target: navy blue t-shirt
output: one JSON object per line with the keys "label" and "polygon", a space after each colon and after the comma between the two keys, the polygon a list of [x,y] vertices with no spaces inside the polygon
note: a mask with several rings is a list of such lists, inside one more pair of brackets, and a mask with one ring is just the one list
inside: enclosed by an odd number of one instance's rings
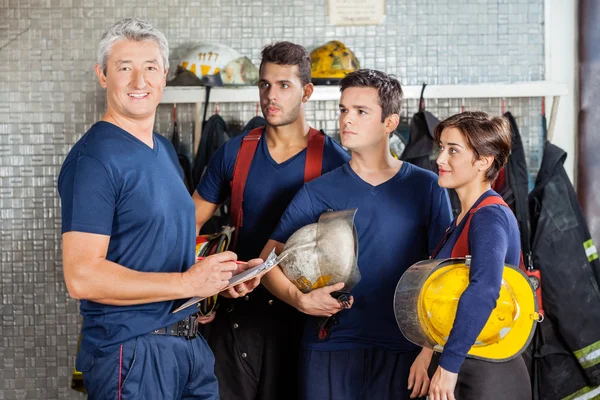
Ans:
{"label": "navy blue t-shirt", "polygon": [[[153,134],[153,149],[124,130],[108,122],[98,122],[75,144],[63,164],[58,181],[58,188],[62,204],[62,232],[76,231],[110,236],[106,259],[136,271],[151,272],[183,272],[194,264],[195,236],[195,206],[183,182],[183,175],[172,145],[160,135]],[[96,355],[106,354],[127,340],[181,320],[194,311],[193,307],[171,315],[174,301],[169,301],[127,306],[113,306],[82,300],[80,308],[83,319],[81,348]]]}
{"label": "navy blue t-shirt", "polygon": [[352,308],[338,313],[338,323],[331,328],[330,337],[324,341],[318,341],[312,318],[307,321],[303,343],[304,347],[311,350],[343,350],[378,347],[394,351],[409,351],[417,348],[405,339],[398,328],[393,311],[393,298],[396,286],[401,276],[412,264],[428,258],[442,238],[451,218],[451,211],[446,191],[438,186],[436,174],[403,161],[400,171],[389,180],[375,187],[361,179],[347,163],[335,170],[306,184],[298,193],[285,212],[280,223],[272,236],[274,240],[285,243],[294,232],[306,225],[317,222],[321,214],[329,210],[337,211],[357,208],[355,223],[358,233],[359,249],[358,264],[362,279],[351,292],[355,302]]}
{"label": "navy blue t-shirt", "polygon": [[[470,281],[469,285],[460,298],[454,324],[440,360],[440,364],[444,369],[457,374],[469,350],[485,325],[498,300],[504,265],[509,264],[518,267],[520,258],[520,236],[517,221],[511,210],[507,207],[499,205],[491,205],[479,209],[471,218],[468,236],[468,243],[470,254],[472,258],[470,269]],[[448,230],[448,239],[435,258],[450,258],[455,244],[464,228],[467,219],[463,218],[457,228],[455,219]],[[490,189],[481,196],[472,207],[477,207],[488,196],[499,196],[496,192]]]}
{"label": "navy blue t-shirt", "polygon": [[[306,155],[306,148],[283,163],[278,163],[271,157],[264,135],[260,141],[253,159],[246,183],[243,200],[243,225],[240,229],[236,251],[239,260],[249,260],[259,256],[285,209],[296,193],[303,186]],[[235,163],[242,140],[249,132],[233,138],[220,147],[210,160],[208,167],[197,188],[198,194],[205,200],[214,204],[221,204],[231,196],[231,185]],[[327,135],[325,141],[322,166],[322,173],[328,172],[347,162],[350,157],[346,151]]]}

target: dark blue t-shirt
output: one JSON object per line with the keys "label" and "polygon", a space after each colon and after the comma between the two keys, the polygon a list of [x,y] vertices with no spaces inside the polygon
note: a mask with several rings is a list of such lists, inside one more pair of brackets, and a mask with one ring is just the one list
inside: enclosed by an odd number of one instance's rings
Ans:
{"label": "dark blue t-shirt", "polygon": [[[511,210],[507,207],[499,205],[490,205],[480,209],[472,215],[468,236],[468,245],[472,259],[470,269],[470,281],[469,285],[460,298],[454,324],[440,360],[440,365],[448,371],[457,373],[471,347],[475,342],[477,337],[485,325],[498,299],[504,265],[509,264],[518,267],[520,258],[520,236],[517,221]],[[455,244],[464,228],[467,219],[463,218],[457,228],[455,219],[448,230],[448,239],[435,258],[450,258]],[[477,207],[488,196],[499,196],[496,192],[490,189],[481,196],[472,207]]]}
{"label": "dark blue t-shirt", "polygon": [[271,239],[285,243],[294,232],[306,225],[317,222],[321,214],[328,210],[336,211],[357,208],[355,222],[358,234],[359,248],[358,264],[361,274],[361,280],[351,292],[355,302],[352,308],[338,313],[338,324],[332,326],[329,339],[319,342],[311,317],[307,323],[303,343],[305,348],[313,350],[342,350],[377,347],[395,351],[409,351],[417,348],[405,339],[398,328],[393,311],[393,298],[396,286],[401,276],[411,265],[428,257],[442,238],[452,216],[446,191],[438,186],[437,177],[434,173],[404,162],[398,173],[386,182],[374,187],[360,178],[347,163],[335,170],[305,185],[298,193],[285,212]]}
{"label": "dark blue t-shirt", "polygon": [[[260,141],[252,162],[245,188],[243,200],[243,225],[240,229],[236,251],[239,260],[248,260],[259,256],[285,209],[296,193],[303,186],[306,155],[306,148],[288,160],[278,164],[271,156],[264,136]],[[198,194],[207,201],[216,204],[221,204],[231,196],[231,185],[235,163],[242,140],[248,132],[231,139],[218,149],[211,159],[208,167],[197,188]],[[330,171],[349,161],[349,155],[342,147],[326,135],[325,141],[322,166],[322,174]]]}
{"label": "dark blue t-shirt", "polygon": [[[159,134],[153,134],[153,149],[122,129],[108,122],[98,122],[75,144],[63,164],[58,181],[58,188],[62,204],[62,232],[76,231],[110,236],[106,259],[131,269],[144,272],[184,272],[194,263],[195,237],[195,206],[185,186],[177,157],[171,144]],[[176,314],[170,314],[175,302],[169,301],[127,306],[114,306],[83,300],[80,306],[83,322],[81,349],[97,355],[106,354],[127,340],[181,320],[194,311],[193,306]]]}

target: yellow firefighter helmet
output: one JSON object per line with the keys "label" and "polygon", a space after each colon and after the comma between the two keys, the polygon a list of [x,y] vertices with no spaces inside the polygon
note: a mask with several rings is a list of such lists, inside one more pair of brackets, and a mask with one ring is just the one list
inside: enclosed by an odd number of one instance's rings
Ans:
{"label": "yellow firefighter helmet", "polygon": [[[469,284],[469,268],[463,257],[452,259],[438,259],[423,261],[413,265],[402,276],[397,286],[394,299],[394,308],[397,322],[403,335],[412,342],[420,346],[432,348],[437,351],[441,351],[446,343],[453,325],[460,297]],[[469,357],[492,361],[507,361],[519,355],[528,345],[533,335],[538,317],[535,293],[527,276],[519,268],[505,265],[498,301],[486,324],[468,353]]]}
{"label": "yellow firefighter helmet", "polygon": [[352,51],[339,41],[331,41],[315,49],[311,53],[311,74],[313,83],[318,84],[335,84],[347,74],[360,69],[360,64]]}

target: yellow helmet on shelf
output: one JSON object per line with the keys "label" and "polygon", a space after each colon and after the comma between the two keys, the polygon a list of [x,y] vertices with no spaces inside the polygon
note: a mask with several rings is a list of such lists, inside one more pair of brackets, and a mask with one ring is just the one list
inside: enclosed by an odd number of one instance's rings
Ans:
{"label": "yellow helmet on shelf", "polygon": [[347,74],[360,69],[360,64],[352,51],[345,46],[342,42],[333,40],[315,49],[311,53],[311,74],[313,83],[318,84],[335,84]]}
{"label": "yellow helmet on shelf", "polygon": [[[469,284],[469,268],[463,258],[422,261],[412,266],[401,277],[395,292],[394,307],[397,322],[403,335],[409,340],[417,345],[432,348],[437,351],[441,351],[446,343],[454,323],[460,297]],[[503,272],[503,277],[497,303],[486,324],[468,353],[469,357],[492,361],[506,361],[519,355],[528,345],[533,335],[538,317],[535,293],[527,276],[518,268],[506,265]]]}

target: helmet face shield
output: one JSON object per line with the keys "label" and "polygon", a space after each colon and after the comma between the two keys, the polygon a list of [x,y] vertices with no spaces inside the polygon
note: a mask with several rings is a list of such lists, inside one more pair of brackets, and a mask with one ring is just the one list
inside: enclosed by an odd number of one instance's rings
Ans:
{"label": "helmet face shield", "polygon": [[240,57],[231,61],[223,68],[219,72],[223,85],[257,85],[259,78],[259,72],[257,67],[246,57]]}
{"label": "helmet face shield", "polygon": [[300,229],[291,236],[287,242],[282,253],[288,253],[287,257],[279,264],[284,273],[302,292],[306,293],[318,288],[341,282],[346,283],[343,291],[348,292],[360,281],[360,274],[357,263],[358,255],[358,238],[354,222],[354,217],[357,209],[323,213],[317,223],[308,225]]}
{"label": "helmet face shield", "polygon": [[[469,269],[463,258],[422,261],[410,267],[402,276],[397,286],[394,299],[394,308],[398,325],[403,335],[410,341],[422,347],[428,347],[440,352],[446,343],[453,325],[460,297],[469,284]],[[486,324],[468,353],[469,357],[498,362],[512,359],[525,350],[533,335],[538,317],[535,294],[530,282],[522,271],[512,266],[505,266],[498,301]]]}

